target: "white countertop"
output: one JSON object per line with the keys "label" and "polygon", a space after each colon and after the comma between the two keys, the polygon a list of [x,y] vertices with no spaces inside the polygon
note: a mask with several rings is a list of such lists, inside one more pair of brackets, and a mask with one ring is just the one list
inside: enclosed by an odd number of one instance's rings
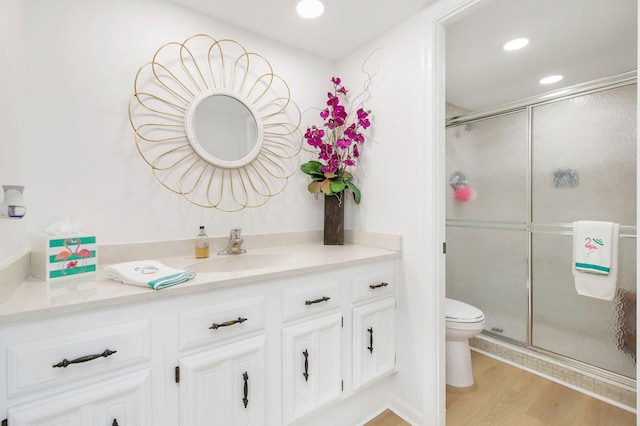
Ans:
{"label": "white countertop", "polygon": [[[102,307],[187,294],[270,279],[355,265],[400,257],[401,252],[356,244],[346,244],[342,246],[328,246],[312,243],[248,250],[247,255],[281,255],[287,262],[280,262],[275,266],[269,266],[241,271],[198,273],[194,279],[178,285],[158,291],[145,287],[123,284],[106,278],[103,267],[99,267],[97,272],[88,277],[71,280],[47,282],[31,277],[21,284],[0,306],[0,324],[39,318],[44,316],[75,312],[98,307]],[[197,260],[192,256],[157,259],[170,267],[181,269],[197,263],[215,259],[217,255],[213,252],[209,259]]]}

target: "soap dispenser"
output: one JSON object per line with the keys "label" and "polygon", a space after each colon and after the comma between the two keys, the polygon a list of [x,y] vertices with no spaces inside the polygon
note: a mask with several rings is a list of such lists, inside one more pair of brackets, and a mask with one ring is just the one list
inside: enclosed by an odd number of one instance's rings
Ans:
{"label": "soap dispenser", "polygon": [[199,259],[205,258],[209,258],[209,239],[205,232],[205,227],[200,225],[200,233],[196,236],[195,249],[195,257]]}

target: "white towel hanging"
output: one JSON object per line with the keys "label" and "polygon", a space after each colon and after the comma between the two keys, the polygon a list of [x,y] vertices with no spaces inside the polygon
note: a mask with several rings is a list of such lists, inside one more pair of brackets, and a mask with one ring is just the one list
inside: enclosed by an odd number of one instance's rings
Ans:
{"label": "white towel hanging", "polygon": [[614,299],[617,282],[618,256],[619,230],[619,224],[608,222],[586,221],[574,222],[573,241],[572,272],[574,279],[576,291],[581,295],[610,301]]}
{"label": "white towel hanging", "polygon": [[610,222],[584,221],[574,222],[574,244],[575,268],[580,271],[585,272],[604,275],[608,275],[610,271],[612,260],[612,249],[614,224]]}

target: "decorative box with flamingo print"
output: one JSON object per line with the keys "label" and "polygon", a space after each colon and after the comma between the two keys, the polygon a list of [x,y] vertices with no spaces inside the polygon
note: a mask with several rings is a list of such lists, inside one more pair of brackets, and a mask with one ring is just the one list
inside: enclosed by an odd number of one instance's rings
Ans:
{"label": "decorative box with flamingo print", "polygon": [[36,235],[32,251],[32,274],[36,277],[48,281],[81,276],[87,274],[95,273],[98,261],[96,239],[95,235],[87,234],[79,234],[70,236]]}

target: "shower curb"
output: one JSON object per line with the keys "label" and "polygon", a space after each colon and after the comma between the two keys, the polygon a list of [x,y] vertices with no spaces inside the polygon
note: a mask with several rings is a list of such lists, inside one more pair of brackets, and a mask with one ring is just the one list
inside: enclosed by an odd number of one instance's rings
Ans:
{"label": "shower curb", "polygon": [[596,376],[596,375],[584,372],[553,359],[509,344],[485,335],[470,338],[469,343],[472,349],[538,375],[542,376],[556,382],[626,410],[636,413],[636,389],[630,386]]}

